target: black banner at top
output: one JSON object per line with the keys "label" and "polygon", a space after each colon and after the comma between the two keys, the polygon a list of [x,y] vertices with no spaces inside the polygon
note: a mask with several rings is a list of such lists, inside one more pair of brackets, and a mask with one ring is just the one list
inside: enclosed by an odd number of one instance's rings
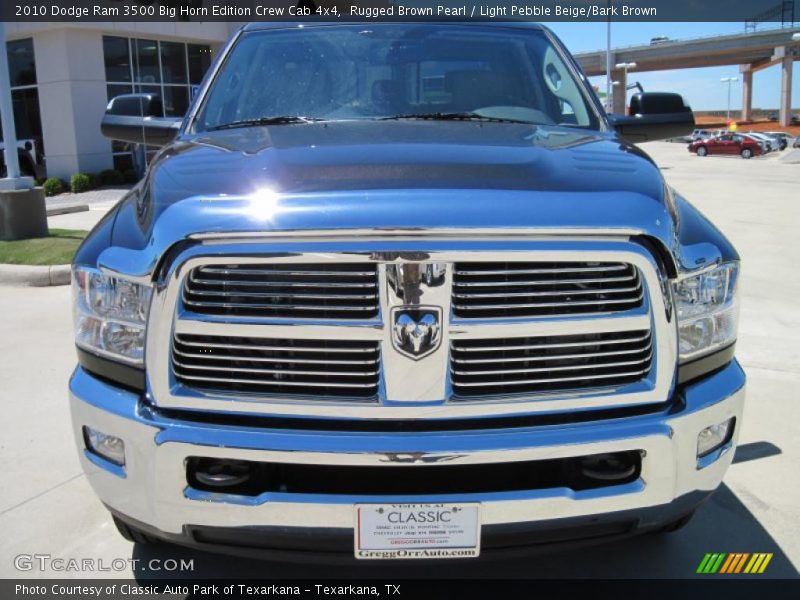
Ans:
{"label": "black banner at top", "polygon": [[262,21],[349,21],[366,22],[382,20],[415,21],[507,21],[518,20],[533,21],[588,22],[597,21],[710,22],[779,23],[786,26],[800,23],[800,0],[493,0],[441,0],[433,2],[422,0],[2,0],[0,11],[3,22],[24,22],[150,21],[155,22]]}

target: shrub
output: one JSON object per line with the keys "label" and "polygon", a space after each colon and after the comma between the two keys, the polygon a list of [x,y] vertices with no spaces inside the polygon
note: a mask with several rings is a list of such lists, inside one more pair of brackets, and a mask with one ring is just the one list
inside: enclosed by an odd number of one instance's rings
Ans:
{"label": "shrub", "polygon": [[70,188],[73,193],[79,193],[88,191],[92,189],[92,181],[90,175],[83,173],[73,174],[70,180]]}
{"label": "shrub", "polygon": [[139,178],[135,170],[131,169],[127,169],[122,172],[124,181],[126,183],[130,183],[134,184],[138,182]]}
{"label": "shrub", "polygon": [[102,171],[99,175],[99,180],[101,185],[118,185],[124,183],[124,178],[123,174],[119,171],[112,169]]}
{"label": "shrub", "polygon": [[46,196],[52,196],[60,194],[64,192],[65,190],[64,186],[61,180],[57,178],[52,177],[45,180],[43,184],[44,192]]}

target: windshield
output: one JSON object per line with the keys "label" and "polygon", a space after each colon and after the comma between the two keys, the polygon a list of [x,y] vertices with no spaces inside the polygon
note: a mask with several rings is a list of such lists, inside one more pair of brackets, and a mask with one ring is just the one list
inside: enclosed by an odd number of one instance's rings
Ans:
{"label": "windshield", "polygon": [[542,30],[434,24],[401,24],[395,25],[322,26],[244,32],[229,54],[198,113],[194,128],[198,131],[257,124],[301,124],[320,119],[335,120],[394,118],[480,118],[551,125],[562,125],[598,129],[598,117],[585,96],[585,89],[577,82],[546,35]]}

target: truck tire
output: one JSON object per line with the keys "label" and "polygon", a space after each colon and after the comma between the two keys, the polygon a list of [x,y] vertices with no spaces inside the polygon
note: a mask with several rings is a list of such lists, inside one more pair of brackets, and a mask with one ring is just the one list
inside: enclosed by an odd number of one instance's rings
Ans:
{"label": "truck tire", "polygon": [[741,157],[744,159],[748,159],[752,157],[752,150],[747,148],[741,150]]}
{"label": "truck tire", "polygon": [[703,157],[707,155],[708,151],[706,147],[704,146],[699,146],[696,151],[697,155]]}
{"label": "truck tire", "polygon": [[665,525],[658,530],[657,533],[662,534],[666,534],[673,533],[678,531],[687,525],[695,513],[694,510]]}
{"label": "truck tire", "polygon": [[144,545],[152,545],[160,543],[160,540],[139,530],[132,527],[117,517],[113,516],[114,523],[118,531],[122,536],[122,537],[131,542]]}

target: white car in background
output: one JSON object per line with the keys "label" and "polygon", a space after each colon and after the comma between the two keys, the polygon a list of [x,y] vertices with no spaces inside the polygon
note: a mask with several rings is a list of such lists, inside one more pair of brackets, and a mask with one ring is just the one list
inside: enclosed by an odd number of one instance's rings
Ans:
{"label": "white car in background", "polygon": [[771,137],[762,133],[754,132],[749,132],[744,134],[743,134],[764,143],[766,152],[770,152],[778,150],[779,146],[777,141]]}
{"label": "white car in background", "polygon": [[779,131],[770,131],[762,133],[778,139],[780,145],[780,149],[783,150],[792,145],[793,140],[793,136],[785,132]]}

